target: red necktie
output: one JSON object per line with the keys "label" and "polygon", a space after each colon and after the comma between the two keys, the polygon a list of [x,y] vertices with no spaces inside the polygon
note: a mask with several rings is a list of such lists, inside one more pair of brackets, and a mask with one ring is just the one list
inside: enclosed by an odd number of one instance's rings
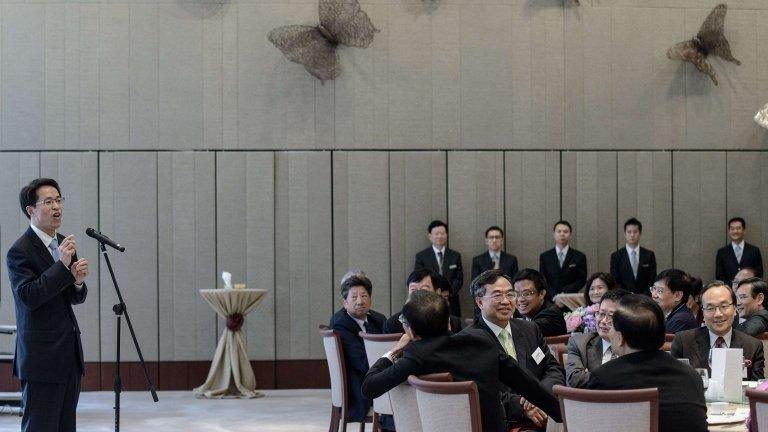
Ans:
{"label": "red necktie", "polygon": [[719,336],[715,341],[715,348],[725,348],[725,342],[723,337]]}

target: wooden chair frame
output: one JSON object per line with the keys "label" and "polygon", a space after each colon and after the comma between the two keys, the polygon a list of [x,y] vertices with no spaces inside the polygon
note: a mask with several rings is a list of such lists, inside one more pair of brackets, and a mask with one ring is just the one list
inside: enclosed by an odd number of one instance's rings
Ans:
{"label": "wooden chair frame", "polygon": [[568,432],[567,415],[565,408],[565,399],[581,402],[605,404],[616,403],[625,403],[650,402],[650,428],[649,432],[658,432],[659,400],[658,388],[650,388],[626,390],[591,390],[567,387],[560,385],[554,385],[553,391],[559,400],[563,424],[563,428],[564,432]]}

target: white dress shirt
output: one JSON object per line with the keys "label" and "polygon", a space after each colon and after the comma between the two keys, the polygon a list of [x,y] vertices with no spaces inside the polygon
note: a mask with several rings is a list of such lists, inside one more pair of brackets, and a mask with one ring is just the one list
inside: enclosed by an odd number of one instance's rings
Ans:
{"label": "white dress shirt", "polygon": [[[51,256],[53,257],[53,252],[50,247],[50,243],[55,239],[56,233],[54,233],[54,237],[49,235],[34,225],[34,224],[30,223],[30,226],[32,229],[40,239],[45,246]],[[74,284],[77,291],[81,290],[83,285],[82,283],[78,284]]]}

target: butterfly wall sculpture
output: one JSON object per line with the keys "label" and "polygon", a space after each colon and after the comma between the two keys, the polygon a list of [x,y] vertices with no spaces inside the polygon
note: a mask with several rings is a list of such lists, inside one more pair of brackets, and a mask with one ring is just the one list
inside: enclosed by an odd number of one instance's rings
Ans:
{"label": "butterfly wall sculpture", "polygon": [[309,73],[324,82],[328,80],[333,80],[342,73],[337,51],[337,44],[353,47],[366,48],[372,43],[374,34],[377,31],[368,16],[361,8],[358,0],[319,0],[319,14],[320,22],[319,26],[293,25],[283,26],[271,30],[268,35],[268,40],[274,44],[289,60],[303,65]]}
{"label": "butterfly wall sculpture", "polygon": [[708,55],[716,55],[727,61],[740,65],[740,61],[733,57],[728,41],[724,34],[724,21],[728,5],[720,4],[713,9],[703,23],[696,36],[692,39],[676,44],[669,49],[666,54],[669,59],[678,60],[692,63],[699,71],[708,75],[715,85],[719,85],[712,65],[707,60]]}
{"label": "butterfly wall sculpture", "polygon": [[766,104],[761,110],[757,112],[754,118],[754,119],[756,123],[764,128],[768,129],[768,104]]}

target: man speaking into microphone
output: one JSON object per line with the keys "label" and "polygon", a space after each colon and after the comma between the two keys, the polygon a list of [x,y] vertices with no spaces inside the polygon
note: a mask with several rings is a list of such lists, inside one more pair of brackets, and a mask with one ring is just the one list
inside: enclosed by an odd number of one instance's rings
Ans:
{"label": "man speaking into microphone", "polygon": [[14,359],[14,373],[21,381],[24,410],[21,428],[23,432],[68,432],[76,430],[76,409],[79,397],[81,378],[85,370],[79,327],[71,306],[85,301],[87,288],[84,282],[89,273],[88,262],[85,258],[77,259],[75,235],[63,236],[57,232],[61,225],[64,203],[58,183],[54,179],[38,178],[21,189],[19,197],[22,211],[30,220],[30,227],[11,247],[7,255],[7,265],[15,303],[17,331],[16,351]]}

